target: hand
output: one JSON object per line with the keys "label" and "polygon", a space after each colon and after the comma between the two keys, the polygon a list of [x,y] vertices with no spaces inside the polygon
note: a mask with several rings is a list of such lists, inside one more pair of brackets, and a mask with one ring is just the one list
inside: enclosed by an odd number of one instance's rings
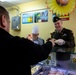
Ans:
{"label": "hand", "polygon": [[54,40],[55,41],[57,39],[51,38],[49,38],[45,41]]}
{"label": "hand", "polygon": [[57,40],[53,38],[51,40],[55,41]]}
{"label": "hand", "polygon": [[59,45],[64,45],[65,43],[66,42],[62,39],[59,39],[54,42]]}
{"label": "hand", "polygon": [[48,41],[52,42],[52,47],[54,47],[55,43],[55,41],[56,40],[52,39]]}
{"label": "hand", "polygon": [[27,38],[32,41],[32,35],[30,34],[28,34]]}

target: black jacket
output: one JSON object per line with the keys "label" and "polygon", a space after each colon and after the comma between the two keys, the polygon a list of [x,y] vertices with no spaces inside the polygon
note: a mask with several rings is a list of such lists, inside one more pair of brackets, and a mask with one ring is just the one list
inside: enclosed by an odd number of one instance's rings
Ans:
{"label": "black jacket", "polygon": [[52,33],[51,34],[51,38],[55,38],[56,40],[59,39],[63,39],[65,42],[65,44],[61,46],[60,46],[56,44],[55,46],[58,47],[58,46],[61,47],[75,47],[75,42],[73,32],[71,30],[64,28],[63,29],[59,34],[57,31],[55,31]]}
{"label": "black jacket", "polygon": [[9,33],[4,30],[0,28],[0,72],[1,74],[14,75],[31,75],[31,70],[30,65],[36,64],[37,63],[47,58],[49,53],[50,53],[50,52],[52,48],[52,44],[51,42],[47,42],[47,43],[41,46],[33,43],[33,42],[27,39],[18,37],[19,36],[13,36],[9,34]]}

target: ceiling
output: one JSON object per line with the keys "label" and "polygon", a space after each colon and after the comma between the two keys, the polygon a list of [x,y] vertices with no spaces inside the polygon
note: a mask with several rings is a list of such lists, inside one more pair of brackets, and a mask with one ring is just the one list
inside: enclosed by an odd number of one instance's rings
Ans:
{"label": "ceiling", "polygon": [[27,3],[25,2],[37,1],[35,0],[0,0],[0,5],[4,6],[5,8],[13,6],[17,6],[18,4]]}

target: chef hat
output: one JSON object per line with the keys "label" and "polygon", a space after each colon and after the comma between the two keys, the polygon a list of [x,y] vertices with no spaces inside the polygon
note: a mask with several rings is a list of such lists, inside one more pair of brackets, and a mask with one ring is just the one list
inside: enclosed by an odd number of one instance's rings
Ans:
{"label": "chef hat", "polygon": [[32,34],[39,34],[39,27],[38,26],[34,26],[32,30]]}

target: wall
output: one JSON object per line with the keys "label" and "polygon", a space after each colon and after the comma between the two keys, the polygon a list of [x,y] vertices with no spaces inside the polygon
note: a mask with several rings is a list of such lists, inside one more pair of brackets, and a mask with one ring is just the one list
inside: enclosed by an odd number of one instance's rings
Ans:
{"label": "wall", "polygon": [[[49,14],[48,20],[49,18],[48,22],[40,23],[24,24],[26,25],[21,24],[21,31],[14,31],[10,29],[10,33],[13,35],[17,35],[22,37],[26,37],[27,35],[27,34],[31,33],[32,28],[34,25],[38,25],[39,27],[40,33],[40,37],[41,37],[46,40],[49,36],[50,38],[50,32],[53,32],[54,30],[54,26],[52,20],[52,11],[51,13],[48,9],[48,14],[49,12],[48,16]],[[20,13],[23,12],[35,10],[42,9],[46,8],[48,6],[45,4],[45,0],[38,0],[33,2],[27,3],[23,3],[25,4],[18,5],[20,9]],[[76,39],[76,30],[75,32],[76,28],[75,26],[76,16],[76,8],[75,10],[70,16],[70,20],[69,21],[65,21],[63,22],[63,26],[72,30],[73,30],[75,38]],[[14,16],[16,14],[12,11],[10,11],[10,12],[12,16],[12,12]],[[74,41],[76,42],[76,40]]]}
{"label": "wall", "polygon": [[70,19],[69,21],[65,21],[63,22],[64,24],[63,23],[64,27],[65,27],[72,30],[74,34],[75,40],[75,44],[76,42],[76,8],[72,14],[71,12]]}

